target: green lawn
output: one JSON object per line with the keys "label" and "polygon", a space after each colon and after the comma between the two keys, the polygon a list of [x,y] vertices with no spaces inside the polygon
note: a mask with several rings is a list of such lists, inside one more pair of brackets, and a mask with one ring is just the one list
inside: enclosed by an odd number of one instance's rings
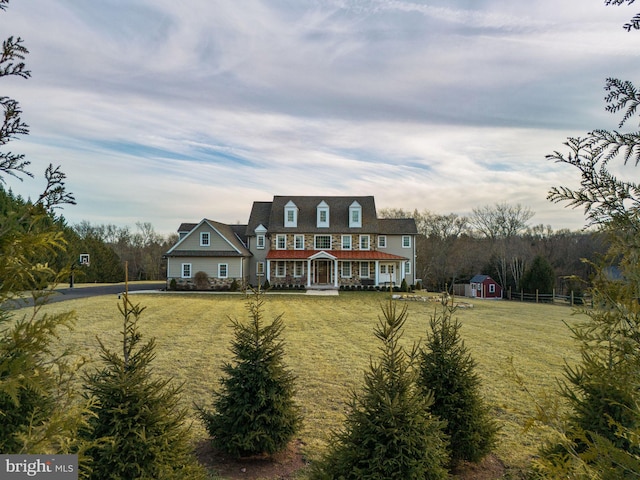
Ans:
{"label": "green lawn", "polygon": [[[514,372],[524,379],[529,390],[537,396],[553,390],[565,361],[575,362],[579,356],[564,321],[574,321],[570,307],[502,301],[471,301],[475,308],[458,310],[455,315],[463,325],[461,333],[478,365],[485,397],[502,428],[497,454],[508,467],[521,468],[535,451],[541,437],[538,431],[523,432],[523,426],[535,410],[533,401],[516,382]],[[351,389],[358,389],[371,356],[377,356],[377,344],[372,332],[380,314],[380,305],[389,295],[380,293],[343,292],[338,296],[269,295],[266,304],[265,320],[284,312],[286,350],[289,365],[298,377],[298,398],[306,421],[300,436],[306,445],[308,457],[313,458],[324,450],[330,429],[339,428],[345,412],[345,401]],[[193,402],[209,405],[211,390],[218,385],[221,363],[229,357],[229,347],[232,336],[229,317],[246,319],[243,295],[151,294],[130,295],[133,302],[146,306],[140,326],[144,336],[155,336],[158,346],[154,369],[156,375],[173,376],[176,382],[184,382],[184,402],[190,409]],[[121,322],[116,297],[108,296],[53,304],[46,307],[48,311],[75,310],[79,319],[75,330],[65,337],[65,343],[79,353],[96,359],[96,336],[113,349],[119,349]],[[438,304],[429,302],[406,302],[410,311],[404,338],[408,345],[425,337],[429,319]],[[196,439],[206,437],[206,432],[194,417],[193,433]]]}

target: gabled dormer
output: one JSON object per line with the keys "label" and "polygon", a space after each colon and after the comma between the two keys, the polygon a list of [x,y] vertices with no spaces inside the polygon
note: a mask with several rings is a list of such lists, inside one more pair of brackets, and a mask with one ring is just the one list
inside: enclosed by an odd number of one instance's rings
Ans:
{"label": "gabled dormer", "polygon": [[298,208],[293,201],[289,201],[284,208],[284,227],[297,227],[298,219]]}
{"label": "gabled dormer", "polygon": [[323,200],[318,204],[316,208],[317,214],[317,228],[328,228],[330,225],[330,212],[329,205]]}
{"label": "gabled dormer", "polygon": [[349,228],[362,228],[362,206],[355,200],[349,207]]}
{"label": "gabled dormer", "polygon": [[259,226],[255,228],[256,240],[256,248],[259,249],[265,249],[266,243],[265,238],[267,230],[261,223]]}

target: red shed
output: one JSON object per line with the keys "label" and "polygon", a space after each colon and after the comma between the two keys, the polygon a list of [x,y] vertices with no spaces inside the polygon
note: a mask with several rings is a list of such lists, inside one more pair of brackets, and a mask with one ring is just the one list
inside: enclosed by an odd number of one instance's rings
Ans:
{"label": "red shed", "polygon": [[470,281],[470,291],[467,296],[486,299],[502,299],[502,287],[488,275],[475,275]]}

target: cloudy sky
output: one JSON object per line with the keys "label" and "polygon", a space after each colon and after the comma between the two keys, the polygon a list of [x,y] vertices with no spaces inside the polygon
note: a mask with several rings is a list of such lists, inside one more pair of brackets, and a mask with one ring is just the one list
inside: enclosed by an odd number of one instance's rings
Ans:
{"label": "cloudy sky", "polygon": [[[616,129],[618,118],[604,111],[604,83],[608,76],[638,81],[640,34],[624,32],[622,25],[636,13],[633,7],[606,7],[601,0],[97,0],[12,0],[7,11],[0,14],[1,36],[22,36],[28,48],[32,79],[2,78],[2,94],[19,100],[32,133],[10,144],[11,151],[25,153],[38,177],[48,163],[61,164],[78,204],[61,212],[71,224],[82,221],[134,226],[136,222],[151,222],[159,233],[173,232],[182,221],[196,222],[205,217],[228,223],[246,223],[253,200],[270,200],[273,195],[375,195],[378,208],[426,209],[435,213],[468,215],[473,208],[503,202],[528,206],[536,213],[530,223],[577,230],[585,224],[582,212],[549,203],[545,198],[550,186],[577,184],[577,171],[545,160],[545,155],[561,148],[566,137],[581,135],[594,128]],[[36,194],[41,180],[6,181],[13,191]]]}

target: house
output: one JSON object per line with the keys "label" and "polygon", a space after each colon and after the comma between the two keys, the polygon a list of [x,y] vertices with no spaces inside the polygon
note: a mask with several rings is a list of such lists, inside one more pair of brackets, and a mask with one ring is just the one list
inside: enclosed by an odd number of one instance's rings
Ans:
{"label": "house", "polygon": [[465,292],[466,296],[470,297],[488,299],[498,299],[502,298],[502,287],[488,275],[475,275],[470,281],[467,291]]}
{"label": "house", "polygon": [[[380,286],[400,285],[404,279],[409,286],[415,283],[415,239],[417,231],[414,219],[378,219],[373,196],[275,196],[268,202],[257,201],[253,203],[247,225],[226,226],[206,219],[198,224],[183,224],[180,228],[180,240],[166,255],[168,262],[168,283],[173,279],[184,284],[199,270],[206,272],[212,279],[212,285],[225,285],[234,279],[245,284],[297,285],[309,288],[336,288],[349,285]],[[210,237],[203,243],[201,236],[207,232]]]}

